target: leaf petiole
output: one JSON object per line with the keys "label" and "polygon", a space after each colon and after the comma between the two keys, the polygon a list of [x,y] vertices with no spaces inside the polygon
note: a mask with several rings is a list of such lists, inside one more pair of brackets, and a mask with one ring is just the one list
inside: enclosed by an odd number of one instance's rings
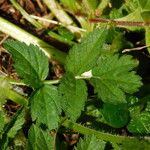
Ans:
{"label": "leaf petiole", "polygon": [[16,92],[12,90],[10,90],[7,96],[8,99],[10,99],[15,102],[24,106],[28,106],[28,102],[26,98]]}

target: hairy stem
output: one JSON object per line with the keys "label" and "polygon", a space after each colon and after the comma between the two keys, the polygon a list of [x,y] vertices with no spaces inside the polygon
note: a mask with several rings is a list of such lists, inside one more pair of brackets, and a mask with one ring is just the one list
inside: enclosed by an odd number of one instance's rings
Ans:
{"label": "hairy stem", "polygon": [[50,45],[44,41],[38,38],[33,35],[22,29],[5,19],[1,17],[0,18],[0,31],[5,33],[6,34],[10,35],[12,38],[13,36],[13,38],[26,43],[27,44],[34,44],[38,46],[42,49],[45,54],[51,59],[54,59],[58,61],[63,64],[65,63],[66,54],[65,53],[60,51],[54,47]]}
{"label": "hairy stem", "polygon": [[117,26],[124,26],[139,27],[150,26],[150,23],[148,22],[134,21],[125,21],[114,19],[115,20],[111,19],[98,18],[94,18],[89,20],[91,21],[89,22],[98,23],[112,23]]}
{"label": "hairy stem", "polygon": [[[106,133],[94,130],[95,129],[91,129],[87,127],[85,127],[77,123],[74,123],[69,120],[65,120],[62,124],[64,126],[73,130],[82,134],[86,134],[90,135],[94,134],[97,138],[105,141],[109,141],[111,142],[120,144],[124,142],[125,141],[137,141],[138,139],[137,137],[133,137],[125,136],[115,135],[108,133]],[[150,141],[150,139],[146,138],[144,139],[142,140],[145,140]]]}

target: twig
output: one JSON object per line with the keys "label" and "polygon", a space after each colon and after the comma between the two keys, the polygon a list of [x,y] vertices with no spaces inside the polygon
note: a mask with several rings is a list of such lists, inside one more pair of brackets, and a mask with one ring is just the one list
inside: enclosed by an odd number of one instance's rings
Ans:
{"label": "twig", "polygon": [[2,45],[2,43],[10,36],[6,34],[0,42],[0,45]]}
{"label": "twig", "polygon": [[24,18],[28,21],[34,26],[37,28],[42,28],[43,27],[42,24],[41,24],[34,19],[30,17],[30,15],[18,4],[16,0],[10,0],[10,1],[17,10],[22,14]]}
{"label": "twig", "polygon": [[72,30],[74,30],[74,32],[80,32],[78,31],[86,32],[86,30],[81,28],[70,25],[66,25],[60,22],[48,19],[36,16],[33,15],[29,15],[33,18],[36,19],[47,22],[54,24],[63,26],[68,28]]}
{"label": "twig", "polygon": [[3,76],[7,76],[7,74],[0,70],[0,77]]}
{"label": "twig", "polygon": [[141,50],[145,48],[146,48],[150,47],[150,45],[146,46],[145,46],[134,48],[129,49],[125,49],[121,52],[123,53],[132,51]]}
{"label": "twig", "polygon": [[41,10],[45,9],[40,0],[36,0],[37,3]]}

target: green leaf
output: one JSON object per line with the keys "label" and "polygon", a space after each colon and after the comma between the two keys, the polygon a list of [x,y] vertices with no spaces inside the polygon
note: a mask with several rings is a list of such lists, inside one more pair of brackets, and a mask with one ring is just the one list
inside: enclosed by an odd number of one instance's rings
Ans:
{"label": "green leaf", "polygon": [[149,21],[150,17],[150,10],[146,11],[142,11],[141,14],[142,17],[145,22]]}
{"label": "green leaf", "polygon": [[138,91],[138,88],[142,85],[141,80],[141,78],[137,75],[136,75],[134,71],[130,71],[139,64],[136,62],[138,61],[133,60],[131,56],[127,55],[120,57],[117,55],[108,55],[107,57],[103,58],[100,59],[98,66],[94,67],[92,71],[93,76],[92,79],[93,86],[95,87],[96,92],[98,92],[98,95],[102,100],[103,101],[107,103],[117,104],[120,103],[126,103],[126,100],[125,93],[127,93],[131,94]]}
{"label": "green leaf", "polygon": [[130,113],[130,117],[133,118],[139,116],[140,113],[142,108],[141,107],[140,105],[134,105],[136,106],[131,106],[129,109]]}
{"label": "green leaf", "polygon": [[86,38],[79,44],[74,45],[72,49],[71,49],[67,58],[66,65],[66,70],[69,72],[73,73],[75,75],[80,75],[84,72],[88,71],[96,64],[97,58],[98,60],[100,53],[101,55],[101,50],[106,38],[107,34],[107,29],[103,28],[105,29],[97,29],[94,31],[88,34]]}
{"label": "green leaf", "polygon": [[94,147],[94,150],[104,150],[105,148],[106,142],[99,140],[93,135],[91,136],[87,136],[83,139],[80,139],[79,143],[78,143],[76,148],[74,149],[77,150],[93,150]]}
{"label": "green leaf", "polygon": [[5,99],[9,99],[19,104],[26,106],[28,105],[28,103],[27,99],[23,97],[23,96],[12,90],[12,88],[8,81],[8,79],[3,76],[1,77],[0,78],[0,84],[1,82],[0,87],[0,103],[3,103],[7,100]]}
{"label": "green leaf", "polygon": [[[136,10],[135,8],[135,12],[134,10],[133,12],[129,14],[124,17],[116,19],[118,21],[126,21],[135,22],[139,22],[137,21],[142,22],[143,20],[143,19],[141,15],[141,9],[139,6]],[[134,26],[125,26],[127,25],[123,26],[123,25],[121,26],[130,30],[136,30],[141,28],[137,26],[136,25]]]}
{"label": "green leaf", "polygon": [[76,4],[76,0],[60,0],[61,2],[62,4],[63,2],[63,6],[64,5],[74,12],[77,12],[78,8]]}
{"label": "green leaf", "polygon": [[67,29],[63,27],[59,27],[58,30],[58,34],[59,32],[60,36],[64,37],[64,39],[69,40],[70,40],[70,41],[74,39],[74,34]]}
{"label": "green leaf", "polygon": [[31,44],[29,46],[24,43],[22,43],[18,41],[10,40],[6,40],[8,41],[4,42],[4,47],[10,52],[15,63],[14,66],[18,74],[21,78],[23,78],[24,83],[28,84],[29,85],[34,88],[39,88],[41,85],[43,80],[47,77],[48,73],[48,59],[47,57],[38,47]]}
{"label": "green leaf", "polygon": [[26,149],[27,143],[26,134],[25,136],[24,132],[21,131],[19,132],[18,133],[13,140],[13,144],[12,149],[17,150],[28,150]]}
{"label": "green leaf", "polygon": [[1,133],[3,132],[4,124],[5,126],[4,116],[4,112],[0,110],[0,139],[1,137]]}
{"label": "green leaf", "polygon": [[27,150],[51,150],[55,149],[54,146],[54,136],[53,138],[50,134],[49,135],[47,130],[47,132],[45,131],[44,131],[35,125],[32,125],[32,126],[29,131],[28,139],[28,143]]}
{"label": "green leaf", "polygon": [[149,150],[150,148],[150,142],[148,140],[140,139],[136,138],[135,140],[129,140],[131,139],[125,140],[123,141],[121,146],[121,150]]}
{"label": "green leaf", "polygon": [[140,5],[143,10],[150,10],[150,0],[138,0]]}
{"label": "green leaf", "polygon": [[40,123],[46,124],[49,129],[54,129],[58,127],[59,115],[61,111],[60,104],[60,98],[58,94],[57,88],[55,86],[45,85],[43,87],[36,91],[32,98],[31,99],[31,115],[33,120],[37,120]]}
{"label": "green leaf", "polygon": [[86,0],[90,8],[94,10],[95,9],[96,9],[100,2],[100,0]]}
{"label": "green leaf", "polygon": [[0,104],[1,102],[4,103],[6,99],[6,97],[7,99],[11,88],[11,86],[7,81],[5,78],[6,77],[0,77]]}
{"label": "green leaf", "polygon": [[103,106],[102,113],[104,117],[104,118],[108,124],[109,125],[116,128],[120,128],[124,126],[128,123],[129,117],[129,112],[126,104],[121,104],[117,105],[109,104],[105,103]]}
{"label": "green leaf", "polygon": [[144,0],[140,1],[142,0],[138,0],[142,10],[141,11],[141,15],[144,21],[149,21],[150,17],[150,0]]}
{"label": "green leaf", "polygon": [[150,46],[149,48],[150,44],[150,27],[145,27],[145,36],[146,46],[148,46],[148,51],[150,54]]}
{"label": "green leaf", "polygon": [[97,9],[102,12],[100,13],[102,14],[105,9],[108,5],[108,2],[109,4],[110,0],[101,0],[100,3],[101,4],[99,4]]}
{"label": "green leaf", "polygon": [[150,113],[148,112],[144,112],[140,114],[135,116],[136,117],[132,118],[128,126],[127,126],[129,131],[132,133],[141,134],[149,134],[150,132]]}
{"label": "green leaf", "polygon": [[22,108],[18,110],[14,116],[12,118],[9,123],[5,125],[3,132],[5,134],[3,134],[1,139],[0,140],[0,148],[3,150],[9,149],[8,148],[8,146],[10,139],[14,138],[19,130],[21,129],[25,121],[25,110],[23,108],[22,106]]}
{"label": "green leaf", "polygon": [[138,0],[132,0],[128,1],[125,1],[121,8],[123,12],[123,9],[130,13],[134,11],[138,6],[139,8],[139,5]]}
{"label": "green leaf", "polygon": [[11,128],[8,130],[7,135],[9,138],[14,138],[17,133],[22,127],[25,121],[25,110],[23,109],[19,110],[18,112],[14,117],[12,121],[11,121],[9,125]]}
{"label": "green leaf", "polygon": [[118,52],[127,47],[129,48],[133,48],[134,47],[133,44],[125,39],[125,35],[122,33],[118,33],[118,34],[115,32],[112,43],[110,49],[110,51],[114,53],[117,52]]}
{"label": "green leaf", "polygon": [[62,96],[61,101],[62,99],[62,107],[65,112],[65,113],[70,119],[74,121],[80,116],[81,112],[84,108],[85,102],[87,98],[87,88],[85,83],[84,80],[77,80],[70,74],[66,74],[62,80],[60,85],[59,87],[59,91]]}
{"label": "green leaf", "polygon": [[[150,101],[148,101],[147,104],[145,111],[150,112]],[[147,97],[146,95],[146,100],[147,98],[150,99],[150,95],[148,95]]]}

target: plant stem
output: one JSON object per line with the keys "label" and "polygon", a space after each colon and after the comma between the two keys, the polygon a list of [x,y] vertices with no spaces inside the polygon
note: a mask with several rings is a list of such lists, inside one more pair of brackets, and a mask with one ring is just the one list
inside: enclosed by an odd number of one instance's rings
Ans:
{"label": "plant stem", "polygon": [[60,82],[59,78],[58,80],[45,80],[44,83],[46,84],[53,85],[51,84],[56,84],[60,83]]}
{"label": "plant stem", "polygon": [[[73,130],[82,134],[87,134],[91,135],[93,134],[99,139],[106,141],[108,141],[120,144],[124,142],[125,141],[129,141],[127,140],[137,141],[138,139],[137,137],[133,137],[125,136],[115,135],[108,133],[106,133],[94,130],[95,129],[91,129],[87,127],[85,127],[77,123],[74,123],[69,120],[65,120],[62,124],[64,126]],[[144,140],[148,140],[149,142],[149,139],[145,139],[147,138],[143,139]]]}
{"label": "plant stem", "polygon": [[88,32],[89,32],[93,31],[94,27],[94,23],[87,19],[84,18],[86,17],[80,16],[76,16],[76,18],[79,22],[82,28],[83,29]]}
{"label": "plant stem", "polygon": [[10,90],[8,96],[7,94],[8,99],[10,99],[15,102],[24,106],[28,106],[28,102],[26,98],[23,97],[23,96],[12,90]]}
{"label": "plant stem", "polygon": [[50,45],[44,41],[38,38],[33,35],[22,29],[5,19],[1,17],[0,18],[0,31],[4,32],[4,33],[9,35],[14,38],[18,40],[26,43],[27,44],[34,44],[39,46],[45,53],[50,59],[54,59],[58,61],[62,64],[66,63],[65,62],[66,55],[65,53],[60,51],[54,47]]}
{"label": "plant stem", "polygon": [[17,10],[22,14],[24,18],[28,21],[34,26],[37,28],[42,28],[43,27],[42,24],[41,24],[31,17],[22,7],[18,4],[16,0],[10,0],[10,1]]}
{"label": "plant stem", "polygon": [[[73,24],[73,21],[68,15],[61,7],[55,0],[43,0],[43,1],[52,12],[60,22],[64,24],[69,25]],[[70,30],[72,30],[71,28]]]}
{"label": "plant stem", "polygon": [[104,10],[107,6],[110,1],[111,0],[102,0],[98,6],[97,8],[100,12],[100,16],[102,14]]}
{"label": "plant stem", "polygon": [[145,27],[145,39],[146,45],[148,49],[149,55],[150,53],[150,35],[149,37],[150,33],[150,27]]}
{"label": "plant stem", "polygon": [[51,31],[49,31],[48,34],[49,36],[57,40],[70,46],[74,45],[76,43],[72,41],[67,39],[68,38],[65,38]]}
{"label": "plant stem", "polygon": [[[4,77],[7,81],[8,82],[13,85],[16,85],[27,86],[23,81],[19,80],[15,80],[11,78],[6,76],[7,77],[3,76],[2,75],[2,79]],[[44,84],[50,84],[48,85],[57,84],[61,81],[59,80],[46,80],[45,79]],[[1,75],[0,77],[1,79]]]}
{"label": "plant stem", "polygon": [[21,81],[17,81],[12,79],[8,80],[7,80],[10,84],[15,85],[26,86],[26,84]]}
{"label": "plant stem", "polygon": [[86,32],[86,30],[82,28],[75,26],[71,25],[67,25],[62,23],[55,20],[52,20],[37,16],[33,15],[30,15],[30,17],[38,20],[41,21],[47,22],[53,24],[62,26],[67,28],[74,32],[79,32],[77,33]]}
{"label": "plant stem", "polygon": [[97,23],[112,23],[116,25],[117,26],[124,26],[139,27],[150,26],[150,23],[149,22],[135,21],[124,21],[117,19],[112,20],[112,19],[97,18],[92,18],[94,19],[90,19],[90,22]]}

